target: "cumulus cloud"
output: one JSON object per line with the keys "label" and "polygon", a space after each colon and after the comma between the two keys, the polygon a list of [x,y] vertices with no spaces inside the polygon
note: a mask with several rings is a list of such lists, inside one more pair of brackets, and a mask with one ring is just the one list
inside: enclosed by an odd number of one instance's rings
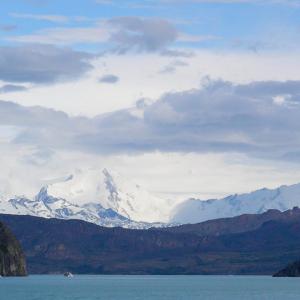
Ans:
{"label": "cumulus cloud", "polygon": [[27,82],[37,84],[45,84],[70,80],[80,77],[93,68],[89,61],[92,57],[91,55],[84,52],[77,51],[67,48],[59,48],[49,45],[35,46],[6,47],[4,46],[0,47],[0,80],[8,82],[19,83],[23,83]]}
{"label": "cumulus cloud", "polygon": [[137,108],[143,111],[142,115],[137,116],[130,110],[122,110],[92,118],[78,117],[70,117],[65,113],[38,107],[25,107],[7,102],[0,102],[0,125],[20,128],[19,134],[14,139],[14,143],[76,150],[91,153],[122,153],[156,151],[201,152],[236,152],[259,157],[282,159],[296,159],[300,158],[299,148],[300,144],[300,81],[279,82],[275,81],[255,82],[248,84],[238,85],[222,81],[207,80],[203,88],[187,91],[167,94],[154,103],[144,103]]}
{"label": "cumulus cloud", "polygon": [[118,76],[111,74],[107,74],[99,78],[99,82],[102,83],[114,84],[118,82],[120,80]]}
{"label": "cumulus cloud", "polygon": [[111,35],[111,40],[117,47],[120,52],[128,51],[133,48],[139,51],[147,51],[149,52],[164,49],[171,44],[177,40],[179,34],[176,28],[169,22],[165,20],[161,19],[145,19],[137,17],[120,17],[109,20],[111,21],[108,22],[119,29]]}

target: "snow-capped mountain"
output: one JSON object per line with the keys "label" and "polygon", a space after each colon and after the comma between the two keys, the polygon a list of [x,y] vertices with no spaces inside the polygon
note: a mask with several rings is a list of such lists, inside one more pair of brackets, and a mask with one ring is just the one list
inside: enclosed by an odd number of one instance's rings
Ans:
{"label": "snow-capped mountain", "polygon": [[282,186],[276,189],[266,189],[266,188],[249,193],[237,195],[238,194],[232,195],[222,199],[214,199],[203,201],[196,199],[189,199],[183,202],[176,207],[173,212],[170,220],[174,222],[185,223],[196,223],[208,220],[226,217],[231,217],[247,213],[262,213],[270,209],[276,209],[283,211],[296,207],[300,207],[300,184],[296,184],[289,186]]}
{"label": "snow-capped mountain", "polygon": [[235,216],[247,213],[261,213],[271,209],[277,209],[283,212],[296,206],[300,207],[300,184],[289,186],[283,186],[277,189],[262,189],[248,194],[234,195],[221,199],[215,199],[203,201],[198,199],[190,199],[179,202],[159,198],[142,189],[139,185],[121,177],[118,173],[104,169],[89,169],[87,170],[77,170],[64,177],[50,181],[32,196],[13,196],[10,186],[0,186],[0,213],[38,216],[48,218],[78,219],[109,227],[120,226],[128,228],[147,228],[155,226],[170,226],[175,223],[196,223],[212,219]]}
{"label": "snow-capped mountain", "polygon": [[99,204],[88,204],[81,206],[75,205],[69,202],[64,199],[54,198],[48,195],[46,189],[43,188],[34,200],[20,197],[11,199],[7,202],[0,202],[1,207],[0,212],[7,214],[29,215],[47,218],[72,219],[78,219],[97,224],[98,225],[109,227],[114,227],[118,226],[128,228],[148,228],[154,226],[162,226],[163,224],[157,224],[142,222],[136,222],[120,215],[110,209],[105,209]]}
{"label": "snow-capped mountain", "polygon": [[106,169],[100,170],[91,169],[87,171],[77,170],[65,179],[48,185],[46,189],[48,194],[52,197],[66,200],[75,205],[83,206],[81,205],[99,204],[105,209],[110,209],[123,216],[131,220],[146,222],[168,222],[171,208],[172,202],[154,196],[144,190],[138,185],[121,177],[118,173]]}
{"label": "snow-capped mountain", "polygon": [[110,172],[106,169],[100,170],[90,169],[85,171],[77,170],[72,174],[60,179],[53,180],[41,189],[36,196],[32,198],[24,196],[9,196],[4,193],[0,199],[0,212],[9,214],[30,215],[48,218],[79,219],[100,225],[109,227],[118,226],[129,228],[148,228],[154,226],[163,226],[163,222],[168,222],[168,217],[172,208],[166,200],[156,197],[145,191],[139,186],[127,180],[125,180],[118,174],[114,172]]}

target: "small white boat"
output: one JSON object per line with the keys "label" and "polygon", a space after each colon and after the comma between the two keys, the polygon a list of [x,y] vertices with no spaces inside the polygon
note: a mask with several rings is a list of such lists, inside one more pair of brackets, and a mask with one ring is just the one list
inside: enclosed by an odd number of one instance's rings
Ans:
{"label": "small white boat", "polygon": [[70,278],[74,277],[74,275],[70,272],[66,272],[65,271],[64,276]]}

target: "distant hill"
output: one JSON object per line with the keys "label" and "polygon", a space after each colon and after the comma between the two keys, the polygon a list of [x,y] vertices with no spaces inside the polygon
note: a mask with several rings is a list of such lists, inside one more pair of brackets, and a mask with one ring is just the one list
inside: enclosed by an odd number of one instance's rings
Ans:
{"label": "distant hill", "polygon": [[4,224],[0,222],[0,276],[26,276],[26,269],[25,258],[19,243],[10,231]]}
{"label": "distant hill", "polygon": [[46,219],[28,216],[0,215],[0,219],[8,224],[20,241],[27,257],[29,273],[61,273],[67,271],[76,273],[111,274],[272,274],[290,262],[300,258],[300,210],[297,208],[283,213],[274,210],[258,215],[245,215],[233,218],[211,221],[193,225],[183,225],[178,227],[165,229],[135,230],[131,229],[102,227],[82,221],[72,220]]}

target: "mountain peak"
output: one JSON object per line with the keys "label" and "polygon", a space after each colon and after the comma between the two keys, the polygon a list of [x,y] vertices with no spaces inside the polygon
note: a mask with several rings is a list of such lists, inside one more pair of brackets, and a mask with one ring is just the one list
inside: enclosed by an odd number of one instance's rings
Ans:
{"label": "mountain peak", "polygon": [[55,180],[46,186],[47,195],[52,198],[64,199],[73,204],[79,206],[92,204],[99,204],[105,209],[110,209],[124,217],[139,222],[168,222],[168,218],[170,213],[171,207],[167,201],[152,195],[135,183],[123,178],[119,173],[104,168],[102,169],[86,169],[88,170],[77,169],[70,175],[61,180]]}

